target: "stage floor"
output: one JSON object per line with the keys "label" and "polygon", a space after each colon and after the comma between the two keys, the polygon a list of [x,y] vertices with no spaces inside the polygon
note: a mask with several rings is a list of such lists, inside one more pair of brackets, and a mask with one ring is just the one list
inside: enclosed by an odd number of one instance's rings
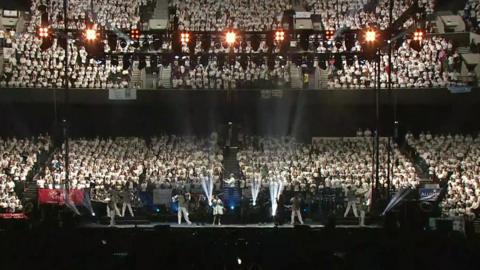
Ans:
{"label": "stage floor", "polygon": [[[136,228],[147,229],[151,229],[156,227],[167,226],[173,229],[270,229],[274,228],[287,229],[293,229],[296,227],[289,224],[279,225],[277,226],[272,223],[260,224],[233,224],[217,225],[215,226],[211,224],[196,224],[194,223],[190,225],[186,224],[169,223],[155,222],[145,224],[121,224],[113,226],[105,225],[97,223],[85,223],[79,226],[82,228],[108,228],[127,229]],[[384,227],[378,225],[369,225],[365,226],[353,225],[336,225],[335,228],[345,228],[352,229],[356,228],[361,229],[380,229]],[[312,229],[318,229],[325,228],[325,225],[316,223],[310,224],[306,223],[304,227],[308,227]]]}

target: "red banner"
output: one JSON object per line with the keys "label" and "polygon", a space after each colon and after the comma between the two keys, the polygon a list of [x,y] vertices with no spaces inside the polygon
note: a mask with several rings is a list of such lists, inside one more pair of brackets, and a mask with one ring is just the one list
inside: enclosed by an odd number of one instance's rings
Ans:
{"label": "red banner", "polygon": [[[38,199],[40,204],[61,204],[59,205],[65,204],[65,191],[62,189],[38,189]],[[69,195],[70,201],[76,205],[79,205],[83,203],[84,197],[84,193],[83,189],[73,189],[69,191]]]}
{"label": "red banner", "polygon": [[4,213],[0,214],[0,219],[27,219],[26,215],[23,213]]}

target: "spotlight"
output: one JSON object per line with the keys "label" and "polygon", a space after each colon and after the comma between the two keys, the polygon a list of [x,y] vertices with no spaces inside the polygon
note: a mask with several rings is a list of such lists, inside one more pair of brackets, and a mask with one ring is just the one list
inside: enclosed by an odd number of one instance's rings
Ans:
{"label": "spotlight", "polygon": [[84,33],[84,36],[87,41],[95,41],[97,37],[98,33],[97,32],[94,28],[87,28]]}
{"label": "spotlight", "polygon": [[414,33],[413,38],[414,41],[419,42],[419,43],[423,41],[425,35],[423,31],[421,29],[417,29]]}
{"label": "spotlight", "polygon": [[237,257],[237,264],[240,265],[242,264],[242,262],[241,258]]}
{"label": "spotlight", "polygon": [[131,29],[130,32],[130,38],[133,40],[138,41],[140,38],[140,30],[138,29]]}
{"label": "spotlight", "polygon": [[231,210],[234,210],[235,208],[234,204],[233,206],[232,204],[230,207]]}
{"label": "spotlight", "polygon": [[275,33],[275,41],[280,42],[284,41],[285,39],[285,32],[282,30],[277,30]]}
{"label": "spotlight", "polygon": [[368,43],[374,43],[376,41],[377,37],[377,32],[374,30],[373,30],[370,29],[365,32],[365,41]]}
{"label": "spotlight", "polygon": [[47,27],[41,27],[39,28],[38,29],[38,36],[43,39],[45,39],[49,37],[50,35],[50,29]]}
{"label": "spotlight", "polygon": [[97,215],[93,212],[92,211],[92,216],[95,217]]}
{"label": "spotlight", "polygon": [[190,43],[189,42],[190,38],[189,37],[189,33],[188,33],[184,32],[186,33],[181,33],[180,35],[181,39],[181,43],[184,44]]}
{"label": "spotlight", "polygon": [[328,30],[325,32],[325,36],[326,40],[331,41],[329,40],[333,40],[334,35],[335,31],[333,30]]}
{"label": "spotlight", "polygon": [[226,33],[226,42],[230,45],[234,44],[236,41],[236,34],[233,32],[231,31]]}
{"label": "spotlight", "polygon": [[158,208],[156,208],[156,212],[159,213],[160,211],[160,209]]}

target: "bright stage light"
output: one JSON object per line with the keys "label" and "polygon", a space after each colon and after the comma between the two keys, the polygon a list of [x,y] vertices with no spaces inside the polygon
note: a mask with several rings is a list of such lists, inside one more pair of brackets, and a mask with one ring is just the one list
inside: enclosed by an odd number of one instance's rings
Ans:
{"label": "bright stage light", "polygon": [[369,43],[374,43],[376,41],[377,37],[377,32],[374,30],[367,30],[365,33],[365,41]]}
{"label": "bright stage light", "polygon": [[181,38],[181,42],[182,44],[186,44],[188,43],[190,39],[189,38],[189,33],[182,33],[180,34]]}
{"label": "bright stage light", "polygon": [[140,38],[140,30],[138,29],[131,29],[130,34],[130,38],[133,40],[138,41]]}
{"label": "bright stage light", "polygon": [[278,42],[284,41],[285,39],[285,32],[282,30],[278,30],[277,32],[276,30],[275,36],[275,40]]}
{"label": "bright stage light", "polygon": [[49,32],[50,32],[48,27],[40,27],[38,30],[38,36],[43,39],[49,37]]}
{"label": "bright stage light", "polygon": [[207,197],[208,203],[211,207],[212,203],[213,193],[213,177],[210,175],[202,175],[200,176],[201,180],[202,188],[204,192],[206,197]]}
{"label": "bright stage light", "polygon": [[235,43],[236,39],[236,34],[233,32],[227,32],[226,37],[226,41],[229,45],[233,45],[231,44]]}
{"label": "bright stage light", "polygon": [[333,39],[335,32],[334,30],[328,30],[325,32],[325,36],[326,40],[330,41],[333,40]]}
{"label": "bright stage light", "polygon": [[256,203],[258,195],[260,191],[261,185],[261,179],[254,179],[254,182],[253,180],[251,189],[252,195],[252,202],[253,206],[256,206]]}
{"label": "bright stage light", "polygon": [[87,41],[95,41],[97,37],[97,31],[95,29],[91,28],[87,29],[86,29],[84,33],[84,36]]}
{"label": "bright stage light", "polygon": [[271,181],[270,184],[269,189],[270,187],[270,197],[272,205],[272,217],[276,216],[276,214],[278,206],[277,200],[278,200],[283,191],[283,182],[281,181]]}
{"label": "bright stage light", "polygon": [[424,38],[424,34],[422,30],[416,30],[414,33],[413,40],[419,42],[421,42]]}

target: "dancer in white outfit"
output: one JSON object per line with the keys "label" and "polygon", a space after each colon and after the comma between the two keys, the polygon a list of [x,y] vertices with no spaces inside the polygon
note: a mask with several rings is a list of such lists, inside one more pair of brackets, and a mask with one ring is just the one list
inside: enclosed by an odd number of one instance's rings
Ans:
{"label": "dancer in white outfit", "polygon": [[213,200],[212,198],[213,216],[214,216],[213,221],[213,225],[216,225],[216,222],[218,222],[218,225],[221,225],[221,216],[223,215],[224,209],[224,205],[221,199],[216,195],[215,194]]}
{"label": "dancer in white outfit", "polygon": [[295,220],[295,217],[296,215],[299,221],[302,225],[304,224],[301,213],[301,200],[298,194],[296,194],[291,200],[292,206],[291,221],[291,225],[293,225]]}
{"label": "dancer in white outfit", "polygon": [[181,224],[182,217],[182,213],[185,220],[189,225],[192,224],[189,219],[188,204],[188,202],[190,198],[190,194],[188,193],[185,194],[181,193],[173,197],[173,201],[176,202],[174,201],[178,202],[178,224]]}
{"label": "dancer in white outfit", "polygon": [[122,193],[122,198],[123,202],[122,209],[122,217],[126,216],[125,215],[125,214],[127,207],[132,218],[134,215],[131,203],[132,201],[132,196],[131,192],[127,189],[125,189]]}
{"label": "dancer in white outfit", "polygon": [[347,201],[348,201],[346,210],[344,214],[344,217],[347,217],[351,207],[353,210],[354,216],[358,218],[356,202],[357,200],[355,189],[354,191],[351,186],[348,186],[347,189],[346,193]]}

